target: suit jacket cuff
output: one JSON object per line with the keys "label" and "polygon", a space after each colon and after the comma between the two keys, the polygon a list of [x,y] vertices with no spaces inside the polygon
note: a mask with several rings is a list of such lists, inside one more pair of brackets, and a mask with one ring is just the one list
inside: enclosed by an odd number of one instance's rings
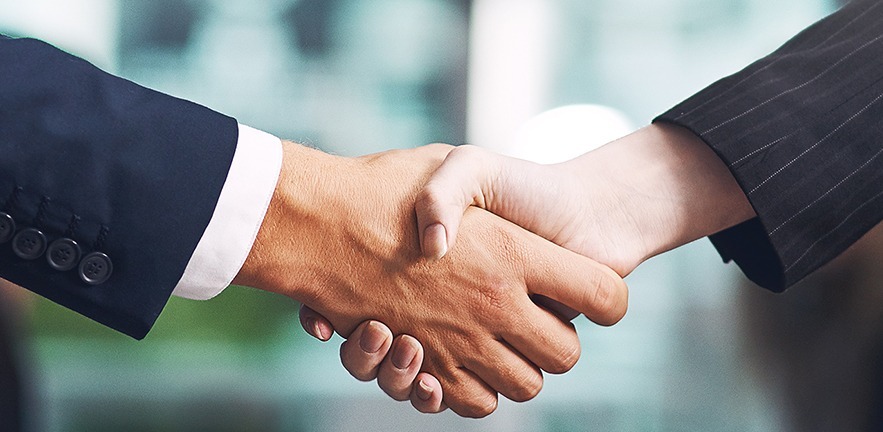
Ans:
{"label": "suit jacket cuff", "polygon": [[726,163],[759,217],[710,237],[725,260],[734,260],[751,280],[764,287],[780,292],[838,255],[880,221],[883,214],[883,129],[879,120],[883,115],[883,6],[880,2],[854,2],[805,30],[775,52],[731,76],[719,81],[655,119],[680,125],[694,132]]}

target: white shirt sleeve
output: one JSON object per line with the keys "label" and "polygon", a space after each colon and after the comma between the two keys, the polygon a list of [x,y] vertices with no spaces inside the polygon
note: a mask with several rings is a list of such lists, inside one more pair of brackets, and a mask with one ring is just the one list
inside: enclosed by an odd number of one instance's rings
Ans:
{"label": "white shirt sleeve", "polygon": [[237,145],[229,172],[220,194],[214,213],[183,274],[172,294],[179,297],[197,300],[208,300],[218,295],[230,284],[241,268],[250,252],[273,195],[281,169],[282,159],[282,145],[279,138],[244,125],[239,125],[239,135]]}

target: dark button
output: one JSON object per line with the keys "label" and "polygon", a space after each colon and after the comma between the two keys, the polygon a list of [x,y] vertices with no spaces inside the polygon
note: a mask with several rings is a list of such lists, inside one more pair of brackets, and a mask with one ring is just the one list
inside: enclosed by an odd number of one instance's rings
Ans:
{"label": "dark button", "polygon": [[0,211],[0,244],[6,243],[12,239],[14,235],[15,231],[15,223],[13,218],[8,214]]}
{"label": "dark button", "polygon": [[46,253],[47,261],[52,268],[59,271],[68,271],[76,267],[79,262],[81,254],[80,248],[76,241],[68,238],[61,238],[54,241],[48,248]]}
{"label": "dark button", "polygon": [[107,281],[111,276],[113,269],[112,261],[106,254],[99,252],[92,252],[84,257],[80,263],[79,268],[79,276],[84,282],[90,285],[98,285]]}
{"label": "dark button", "polygon": [[19,257],[26,260],[31,260],[39,258],[45,252],[47,245],[47,240],[44,234],[39,230],[32,228],[27,228],[16,234],[13,240],[12,247],[15,254]]}

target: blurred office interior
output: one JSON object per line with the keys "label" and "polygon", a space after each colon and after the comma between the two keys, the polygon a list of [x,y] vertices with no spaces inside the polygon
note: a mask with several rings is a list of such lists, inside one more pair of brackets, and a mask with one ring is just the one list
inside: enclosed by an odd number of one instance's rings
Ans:
{"label": "blurred office interior", "polygon": [[[706,239],[651,260],[629,277],[631,310],[621,324],[600,329],[583,318],[576,320],[584,350],[580,363],[567,375],[549,377],[542,395],[525,404],[505,403],[487,420],[462,420],[450,413],[428,417],[386,397],[375,385],[356,382],[338,363],[337,342],[322,344],[307,337],[298,325],[296,305],[282,298],[235,286],[208,303],[173,299],[146,340],[138,343],[16,287],[2,290],[2,323],[0,358],[1,399],[21,388],[25,429],[36,431],[589,431],[765,431],[866,430],[881,426],[881,362],[883,233],[878,229],[828,268],[781,296],[771,295],[745,281],[734,265],[724,265]],[[247,0],[0,0],[0,33],[41,38],[137,83],[209,106],[254,127],[338,154],[357,155],[433,142],[474,143],[505,152],[525,121],[548,109],[573,103],[610,106],[636,127],[715,80],[746,66],[840,5],[834,0]],[[554,142],[537,144],[537,155],[553,150]],[[0,417],[0,430],[13,423]]]}

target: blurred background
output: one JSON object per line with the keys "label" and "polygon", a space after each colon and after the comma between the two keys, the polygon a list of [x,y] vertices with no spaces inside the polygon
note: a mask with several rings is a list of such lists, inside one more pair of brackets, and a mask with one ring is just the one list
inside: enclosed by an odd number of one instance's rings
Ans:
{"label": "blurred background", "polygon": [[[0,430],[66,431],[740,431],[883,430],[883,310],[883,235],[878,228],[842,257],[784,295],[771,295],[745,281],[735,266],[724,265],[706,239],[650,261],[629,277],[632,310],[614,328],[599,328],[577,319],[584,350],[582,360],[569,375],[549,377],[543,394],[526,404],[503,403],[497,413],[484,420],[462,420],[449,413],[427,417],[387,398],[375,385],[355,382],[339,364],[336,340],[324,345],[305,336],[297,323],[295,304],[271,295],[235,286],[208,303],[173,299],[146,341],[136,342],[16,287],[0,288]],[[41,38],[126,78],[231,115],[243,123],[338,154],[355,155],[434,142],[469,143],[510,151],[525,121],[547,109],[570,104],[600,104],[618,112],[619,124],[639,126],[710,83],[749,64],[840,5],[831,0],[193,0],[0,0],[0,33]],[[557,150],[554,142],[539,142],[527,156],[538,159]]]}

